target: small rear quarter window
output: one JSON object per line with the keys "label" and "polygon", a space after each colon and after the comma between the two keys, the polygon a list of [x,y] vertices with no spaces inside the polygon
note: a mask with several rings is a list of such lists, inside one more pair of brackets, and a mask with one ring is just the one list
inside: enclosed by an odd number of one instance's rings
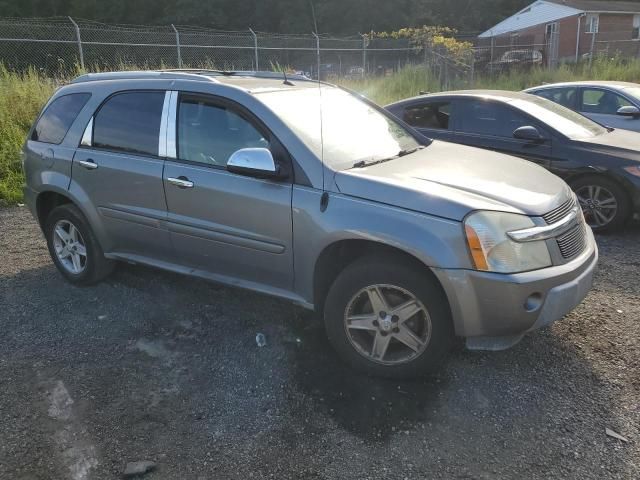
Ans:
{"label": "small rear quarter window", "polygon": [[62,96],[57,98],[47,107],[38,120],[31,137],[32,140],[47,143],[56,144],[60,144],[66,135],[73,122],[90,97],[90,93],[77,93]]}

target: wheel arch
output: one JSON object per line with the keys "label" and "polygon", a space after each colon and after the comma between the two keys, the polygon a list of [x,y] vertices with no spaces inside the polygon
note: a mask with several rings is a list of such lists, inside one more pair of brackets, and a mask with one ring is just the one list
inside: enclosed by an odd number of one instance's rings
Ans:
{"label": "wheel arch", "polygon": [[316,312],[322,316],[324,303],[331,286],[340,272],[358,259],[366,255],[378,255],[395,258],[400,262],[419,268],[425,275],[430,277],[436,285],[440,288],[450,310],[449,299],[442,285],[429,266],[416,256],[398,247],[372,240],[360,239],[341,239],[329,244],[322,250],[315,263],[313,274],[313,302]]}

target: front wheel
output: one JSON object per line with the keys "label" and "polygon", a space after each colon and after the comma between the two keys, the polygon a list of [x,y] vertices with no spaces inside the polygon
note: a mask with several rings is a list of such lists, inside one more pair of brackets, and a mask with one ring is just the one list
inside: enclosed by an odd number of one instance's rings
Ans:
{"label": "front wheel", "polygon": [[448,351],[453,337],[449,307],[441,288],[433,278],[401,257],[385,261],[379,260],[375,257],[364,257],[346,268],[337,278],[332,286],[326,299],[324,319],[329,339],[342,358],[356,368],[369,374],[399,378],[416,376],[434,370],[440,363]]}
{"label": "front wheel", "polygon": [[629,218],[631,210],[628,195],[616,182],[604,177],[591,176],[581,178],[571,183],[571,187],[575,192],[587,222],[594,232],[601,232],[613,231],[623,226]]}

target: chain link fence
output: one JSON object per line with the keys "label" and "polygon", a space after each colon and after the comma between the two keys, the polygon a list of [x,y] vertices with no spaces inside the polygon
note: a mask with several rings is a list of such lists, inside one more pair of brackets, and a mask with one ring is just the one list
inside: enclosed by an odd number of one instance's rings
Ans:
{"label": "chain link fence", "polygon": [[248,31],[221,31],[182,25],[155,26],[109,25],[65,17],[40,19],[0,18],[0,62],[8,69],[19,71],[35,68],[50,76],[75,74],[79,69],[90,71],[100,71],[133,68],[203,68],[233,70],[279,70],[284,68],[305,74],[313,78],[328,79],[338,77],[354,78],[377,75],[387,75],[409,64],[428,64],[440,75],[443,87],[461,79],[466,82],[473,78],[473,54],[468,60],[452,59],[442,52],[424,48],[418,48],[405,39],[371,39],[362,35],[340,38],[312,34],[306,35],[290,35]]}

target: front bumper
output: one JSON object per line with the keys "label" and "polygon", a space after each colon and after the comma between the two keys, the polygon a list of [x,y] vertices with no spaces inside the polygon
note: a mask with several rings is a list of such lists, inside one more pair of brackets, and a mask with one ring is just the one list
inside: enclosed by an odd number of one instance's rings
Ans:
{"label": "front bumper", "polygon": [[574,309],[584,298],[591,288],[598,257],[597,245],[590,229],[587,230],[586,250],[568,263],[530,272],[515,274],[500,274],[468,270],[438,269],[433,270],[440,281],[448,298],[452,313],[456,335],[467,338],[467,343],[470,348],[497,350],[507,348],[518,342],[526,332],[549,325]]}

